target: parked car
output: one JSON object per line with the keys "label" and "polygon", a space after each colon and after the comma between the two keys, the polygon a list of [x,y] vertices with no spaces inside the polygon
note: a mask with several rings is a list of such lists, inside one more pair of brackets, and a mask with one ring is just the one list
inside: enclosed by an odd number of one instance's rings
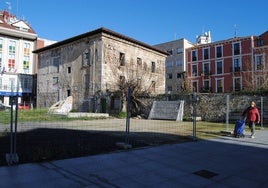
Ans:
{"label": "parked car", "polygon": [[31,105],[28,103],[19,103],[18,105],[18,109],[23,109],[27,110],[31,109]]}
{"label": "parked car", "polygon": [[10,105],[6,105],[2,103],[0,103],[0,110],[7,110],[11,108],[11,106]]}

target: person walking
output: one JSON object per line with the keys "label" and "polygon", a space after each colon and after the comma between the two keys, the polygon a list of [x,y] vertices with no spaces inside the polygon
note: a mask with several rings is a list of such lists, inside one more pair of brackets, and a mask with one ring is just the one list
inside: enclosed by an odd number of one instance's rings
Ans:
{"label": "person walking", "polygon": [[253,101],[252,101],[250,106],[246,109],[243,111],[242,116],[242,117],[246,117],[247,122],[251,132],[251,136],[249,137],[254,138],[255,130],[255,124],[258,123],[259,125],[260,121],[260,114],[255,102]]}

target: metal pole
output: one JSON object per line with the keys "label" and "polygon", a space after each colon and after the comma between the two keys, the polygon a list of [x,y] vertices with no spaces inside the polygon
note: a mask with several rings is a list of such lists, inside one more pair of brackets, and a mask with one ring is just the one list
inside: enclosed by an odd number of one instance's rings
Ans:
{"label": "metal pole", "polygon": [[10,111],[11,109],[10,114],[10,153],[8,154],[6,154],[6,159],[8,164],[10,165],[14,162],[12,162],[12,157],[14,152],[13,149],[14,151],[13,144],[13,98],[11,98],[11,107]]}
{"label": "metal pole", "polygon": [[196,140],[197,139],[196,134],[196,118],[197,114],[196,111],[197,97],[196,92],[194,92],[192,97],[194,98],[192,98],[193,104],[193,139]]}
{"label": "metal pole", "polygon": [[11,96],[10,94],[11,101],[10,122],[10,153],[8,154],[6,154],[6,160],[9,165],[13,164],[13,158],[14,150],[14,146],[13,142],[14,140],[13,135],[14,137],[13,132],[13,105],[14,101],[13,92],[13,82],[11,82]]}
{"label": "metal pole", "polygon": [[261,129],[263,129],[263,113],[264,115],[263,110],[263,97],[261,97]]}
{"label": "metal pole", "polygon": [[229,131],[229,105],[230,97],[231,96],[227,95],[226,102],[226,109],[227,107],[226,112],[226,131]]}
{"label": "metal pole", "polygon": [[13,161],[17,163],[18,161],[18,156],[16,151],[17,137],[17,129],[18,113],[18,100],[19,84],[19,74],[17,77],[17,85],[16,98],[15,103],[16,101],[15,108],[16,106],[15,111],[15,121],[14,136],[14,143],[13,141],[14,147],[14,152]]}
{"label": "metal pole", "polygon": [[128,144],[129,144],[129,137],[130,121],[130,113],[131,97],[131,90],[132,89],[128,88],[127,99],[127,113],[126,126],[126,130],[125,143]]}

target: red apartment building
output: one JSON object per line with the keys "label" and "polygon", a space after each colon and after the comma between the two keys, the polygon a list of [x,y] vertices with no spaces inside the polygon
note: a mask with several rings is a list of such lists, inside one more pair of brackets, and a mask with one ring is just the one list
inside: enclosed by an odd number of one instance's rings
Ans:
{"label": "red apartment building", "polygon": [[240,91],[246,89],[259,89],[263,87],[267,88],[267,84],[268,78],[267,74],[268,62],[268,31],[258,36],[236,37],[226,40],[203,44],[198,44],[193,47],[187,49],[187,73],[189,81],[191,82],[192,90],[196,92],[209,92],[216,93]]}

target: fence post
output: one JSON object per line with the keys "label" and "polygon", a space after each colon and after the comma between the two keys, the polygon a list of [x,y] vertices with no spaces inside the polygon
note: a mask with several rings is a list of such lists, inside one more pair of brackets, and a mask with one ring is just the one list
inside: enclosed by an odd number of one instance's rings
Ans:
{"label": "fence post", "polygon": [[264,120],[263,115],[264,115],[263,110],[263,96],[261,96],[261,129],[263,129],[263,118]]}
{"label": "fence post", "polygon": [[193,112],[193,139],[196,140],[197,140],[196,131],[196,120],[197,112],[196,114],[197,100],[197,95],[195,91],[192,95]]}
{"label": "fence post", "polygon": [[120,142],[116,143],[117,146],[121,148],[126,149],[132,148],[132,146],[133,145],[129,144],[129,139],[130,125],[130,121],[131,111],[130,113],[131,107],[131,88],[128,88],[127,97],[126,95],[127,106],[127,110],[126,123],[125,138],[125,142]]}
{"label": "fence post", "polygon": [[127,99],[127,113],[126,124],[126,128],[125,143],[128,144],[129,144],[129,139],[130,123],[130,119],[131,113],[130,115],[131,111],[130,113],[131,98],[131,90],[132,89],[128,88]]}
{"label": "fence post", "polygon": [[229,106],[230,102],[229,104],[230,98],[229,94],[228,96],[227,94],[226,101],[226,129],[227,133],[229,130]]}
{"label": "fence post", "polygon": [[[11,89],[11,99],[10,124],[10,153],[7,153],[6,156],[6,160],[9,165],[11,165],[14,163],[18,163],[19,159],[18,160],[18,156],[16,152],[16,148],[17,140],[16,142],[17,132],[17,125],[18,117],[17,119],[18,113],[18,88],[17,89],[16,95],[14,95],[13,90],[13,84],[12,82]],[[14,120],[14,116],[13,109],[14,105],[15,105],[15,118]],[[17,104],[14,104],[15,102]],[[18,77],[17,79],[19,79]],[[15,123],[14,121],[15,119]],[[18,84],[17,86],[18,87]]]}

